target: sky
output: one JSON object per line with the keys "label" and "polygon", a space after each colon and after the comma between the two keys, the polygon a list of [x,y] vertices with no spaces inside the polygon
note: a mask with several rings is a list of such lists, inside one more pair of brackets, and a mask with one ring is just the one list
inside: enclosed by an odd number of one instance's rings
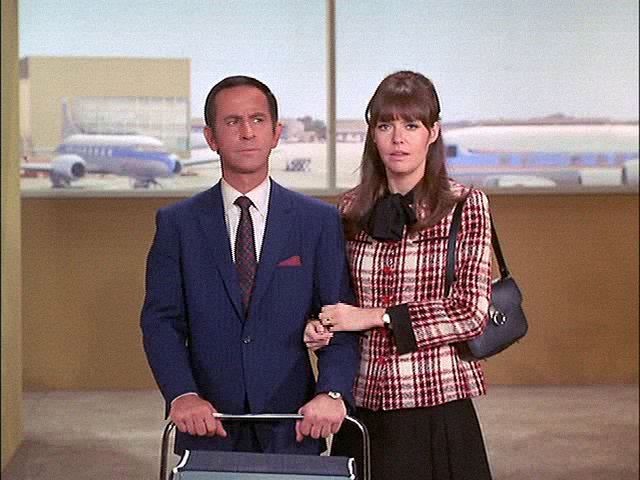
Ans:
{"label": "sky", "polygon": [[[336,65],[338,118],[363,118],[365,106],[379,82],[388,74],[401,69],[417,70],[433,80],[441,98],[443,120],[523,119],[560,113],[578,117],[605,117],[621,120],[638,120],[639,103],[639,0],[439,0],[336,0]],[[282,118],[311,115],[323,119],[326,113],[326,0],[215,0],[118,0],[90,3],[78,0],[19,0],[20,57],[55,55],[191,58],[192,71],[192,114],[197,116],[212,85],[229,74],[253,75],[268,84],[279,99]]]}

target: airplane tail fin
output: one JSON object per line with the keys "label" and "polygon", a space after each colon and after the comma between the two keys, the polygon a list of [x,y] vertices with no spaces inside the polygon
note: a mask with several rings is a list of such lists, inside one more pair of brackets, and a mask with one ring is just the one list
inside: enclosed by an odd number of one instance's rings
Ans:
{"label": "airplane tail fin", "polygon": [[69,105],[69,101],[66,97],[62,99],[62,113],[63,117],[62,140],[63,140],[69,136],[75,134],[84,133],[84,131],[74,122],[71,109]]}

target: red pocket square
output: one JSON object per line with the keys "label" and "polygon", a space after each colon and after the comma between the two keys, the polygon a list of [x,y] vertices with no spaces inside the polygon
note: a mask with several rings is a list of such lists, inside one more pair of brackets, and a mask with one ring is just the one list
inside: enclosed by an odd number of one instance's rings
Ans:
{"label": "red pocket square", "polygon": [[296,255],[288,258],[279,262],[277,265],[279,267],[293,267],[300,266],[302,265],[300,256]]}

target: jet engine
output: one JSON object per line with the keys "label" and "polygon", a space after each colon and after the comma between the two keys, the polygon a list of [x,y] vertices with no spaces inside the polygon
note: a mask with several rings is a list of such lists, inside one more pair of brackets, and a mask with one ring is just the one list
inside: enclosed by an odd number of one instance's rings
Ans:
{"label": "jet engine", "polygon": [[174,164],[173,173],[173,174],[177,175],[181,173],[183,167],[181,162],[180,161],[176,159]]}
{"label": "jet engine", "polygon": [[73,181],[83,177],[86,173],[86,163],[80,156],[72,154],[63,154],[65,155],[56,156],[51,163],[50,178],[54,187],[65,187],[70,185],[71,181]]}

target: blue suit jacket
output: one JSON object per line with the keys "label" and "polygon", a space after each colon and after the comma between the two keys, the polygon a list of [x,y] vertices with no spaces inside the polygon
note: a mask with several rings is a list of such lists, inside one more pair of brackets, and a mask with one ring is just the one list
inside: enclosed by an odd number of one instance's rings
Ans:
{"label": "blue suit jacket", "polygon": [[[141,317],[144,346],[150,366],[168,407],[173,398],[186,392],[197,392],[222,413],[294,413],[318,392],[339,391],[352,404],[352,387],[359,359],[357,337],[353,334],[336,334],[330,346],[322,349],[318,356],[319,377],[316,385],[303,336],[306,320],[318,312],[322,305],[352,301],[342,226],[337,209],[323,202],[288,190],[272,181],[265,233],[248,316],[244,318],[236,270],[232,258],[226,225],[220,184],[191,198],[159,210],[156,219],[156,233],[147,260],[146,295]],[[263,451],[309,453],[319,452],[320,443],[309,439],[296,445],[293,425],[286,424],[258,427],[257,434]],[[185,448],[233,449],[234,426],[226,425],[229,439],[181,436],[177,441]],[[294,256],[300,257],[300,266],[282,266],[277,264]]]}

